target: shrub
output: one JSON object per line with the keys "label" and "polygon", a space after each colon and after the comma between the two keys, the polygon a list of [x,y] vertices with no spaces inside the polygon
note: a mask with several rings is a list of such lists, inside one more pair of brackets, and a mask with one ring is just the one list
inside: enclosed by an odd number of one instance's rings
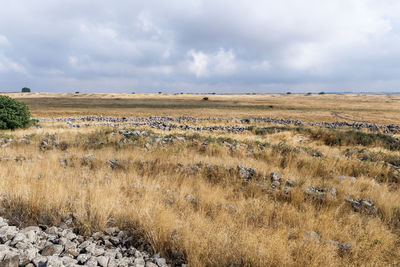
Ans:
{"label": "shrub", "polygon": [[322,95],[327,94],[323,91],[318,93],[320,94],[318,95]]}
{"label": "shrub", "polygon": [[370,146],[374,145],[376,146],[380,146],[393,151],[397,151],[400,150],[400,139],[387,134],[377,133],[365,133],[360,131],[352,130],[345,131],[331,130],[327,130],[319,129],[316,131],[311,131],[310,136],[315,140],[323,140],[326,145],[333,146],[338,146],[347,145],[354,146],[358,145],[365,146]]}
{"label": "shrub", "polygon": [[288,95],[293,94],[290,92],[285,93]]}
{"label": "shrub", "polygon": [[18,101],[7,96],[0,96],[0,129],[9,129],[24,128],[28,126],[33,122],[30,118],[30,113],[28,107],[24,104]]}
{"label": "shrub", "polygon": [[272,126],[270,127],[256,128],[254,133],[257,135],[262,135],[278,133],[284,131],[291,131],[292,129],[293,128],[285,127],[280,127]]}
{"label": "shrub", "polygon": [[206,101],[210,99],[208,97],[204,97],[203,100]]}
{"label": "shrub", "polygon": [[31,91],[31,89],[26,87],[25,87],[21,89],[21,92],[26,93],[32,92]]}

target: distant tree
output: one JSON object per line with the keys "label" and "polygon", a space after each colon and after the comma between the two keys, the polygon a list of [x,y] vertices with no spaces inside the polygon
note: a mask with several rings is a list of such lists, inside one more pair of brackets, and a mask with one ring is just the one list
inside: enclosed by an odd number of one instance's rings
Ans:
{"label": "distant tree", "polygon": [[313,93],[309,92],[304,95],[308,96],[313,95],[311,94]]}
{"label": "distant tree", "polygon": [[75,94],[79,94],[81,92],[77,91],[76,90]]}
{"label": "distant tree", "polygon": [[206,101],[210,99],[208,97],[204,97],[203,100]]}
{"label": "distant tree", "polygon": [[159,93],[158,91],[158,94],[162,94],[161,90]]}
{"label": "distant tree", "polygon": [[135,94],[135,92],[132,92],[132,94]]}
{"label": "distant tree", "polygon": [[322,91],[323,92],[319,92],[319,95],[324,95],[326,93]]}
{"label": "distant tree", "polygon": [[293,94],[290,92],[285,93],[288,95]]}
{"label": "distant tree", "polygon": [[27,87],[23,87],[21,90],[21,92],[26,93],[27,93],[31,92],[31,89]]}

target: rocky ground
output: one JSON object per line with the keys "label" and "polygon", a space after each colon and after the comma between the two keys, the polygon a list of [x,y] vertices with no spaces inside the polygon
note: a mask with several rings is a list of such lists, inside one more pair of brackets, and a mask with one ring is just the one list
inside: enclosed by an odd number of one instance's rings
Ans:
{"label": "rocky ground", "polygon": [[189,125],[186,123],[209,122],[224,122],[245,124],[256,123],[269,123],[285,125],[306,126],[314,126],[333,129],[338,129],[347,128],[360,130],[365,129],[371,131],[380,131],[386,133],[400,133],[400,125],[382,125],[373,123],[357,122],[346,122],[342,121],[332,122],[304,122],[299,120],[259,117],[253,117],[240,119],[236,118],[218,118],[214,117],[204,118],[198,118],[187,116],[176,117],[166,116],[136,117],[115,117],[93,116],[79,116],[77,117],[38,118],[37,119],[42,122],[49,121],[64,121],[71,127],[77,128],[91,126],[99,126],[106,125],[115,127],[122,126],[131,126],[135,127],[142,126],[148,126],[155,129],[166,130],[171,130],[176,129],[183,130],[206,131],[225,131],[231,133],[240,133],[252,127],[241,125],[231,125],[223,126],[219,125],[203,126],[197,126]]}
{"label": "rocky ground", "polygon": [[[400,133],[400,126],[341,122],[313,122],[268,118],[254,118],[132,117],[81,116],[77,117],[43,118],[35,128],[8,133],[0,136],[0,200],[5,197],[4,212],[0,211],[0,224],[0,266],[183,266],[187,264],[197,266],[397,266],[400,253],[397,249],[400,223],[399,199],[398,195],[400,176],[400,137],[392,133]],[[29,222],[37,225],[23,228],[19,222]],[[24,215],[19,218],[19,200],[23,206]],[[90,231],[91,236],[80,235]],[[72,218],[70,223],[64,218]],[[53,191],[48,188],[60,188]]]}
{"label": "rocky ground", "polygon": [[26,267],[65,266],[100,266],[104,267],[109,266],[141,266],[145,267],[168,266],[165,259],[161,258],[158,254],[151,256],[146,252],[142,252],[131,246],[134,242],[133,237],[128,232],[119,230],[118,227],[108,228],[103,232],[98,232],[89,237],[76,234],[71,228],[66,227],[66,223],[63,227],[30,226],[22,229],[9,225],[7,220],[0,217],[0,267],[28,266]]}

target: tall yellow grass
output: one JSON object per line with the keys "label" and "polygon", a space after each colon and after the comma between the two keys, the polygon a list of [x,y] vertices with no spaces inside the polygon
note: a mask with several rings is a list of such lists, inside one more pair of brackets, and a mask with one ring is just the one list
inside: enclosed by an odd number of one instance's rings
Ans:
{"label": "tall yellow grass", "polygon": [[[136,143],[119,143],[121,136],[114,134],[108,134],[109,145],[93,148],[84,144],[86,136],[106,134],[97,128],[69,129],[48,123],[43,129],[36,130],[30,129],[2,133],[13,135],[15,140],[29,134],[34,134],[29,145],[18,141],[0,149],[0,194],[8,199],[1,205],[0,214],[9,218],[16,224],[40,223],[57,224],[73,215],[75,226],[83,233],[88,234],[113,224],[131,231],[151,245],[152,249],[173,260],[174,251],[182,252],[190,266],[225,266],[233,264],[252,266],[393,266],[400,264],[400,226],[393,223],[399,219],[400,193],[388,181],[379,181],[378,176],[390,172],[387,167],[373,163],[361,163],[355,158],[344,158],[342,154],[345,148],[334,148],[309,140],[305,140],[294,133],[279,133],[263,137],[255,137],[248,133],[230,136],[243,142],[266,141],[276,145],[284,141],[286,145],[309,147],[323,152],[324,158],[316,158],[303,151],[286,154],[271,148],[261,151],[254,146],[251,154],[246,148],[238,149],[233,153],[225,146],[213,144],[202,150],[201,142],[191,141],[169,145],[153,145],[149,148],[145,147],[145,141]],[[224,169],[235,168],[239,164],[254,168],[260,173],[268,177],[272,171],[295,181],[297,185],[289,198],[281,193],[265,192],[256,185],[260,183],[270,186],[268,181],[256,180],[244,185],[242,180],[230,174]],[[372,199],[379,209],[379,214],[371,215],[356,213],[344,200],[346,195]],[[339,193],[334,200],[315,201],[304,196],[302,187],[310,185],[324,187],[334,186]],[[318,233],[323,240],[331,240],[352,243],[351,252],[340,255],[336,247],[328,242],[318,242],[307,237],[306,233],[312,231]],[[57,135],[58,141],[67,144],[67,150],[56,148],[44,151],[39,149],[40,140],[48,133]],[[216,166],[227,166],[212,172],[192,172],[185,167],[193,166],[201,161]],[[358,177],[355,183],[337,179],[337,175],[351,175],[355,173]],[[119,160],[121,168],[111,169],[107,161],[114,158]],[[88,164],[83,160],[85,153],[93,153],[94,159]],[[366,176],[356,171],[361,168],[368,170]],[[398,153],[379,149],[384,153]],[[201,133],[204,138],[212,134]],[[184,165],[180,170],[178,162]]]}

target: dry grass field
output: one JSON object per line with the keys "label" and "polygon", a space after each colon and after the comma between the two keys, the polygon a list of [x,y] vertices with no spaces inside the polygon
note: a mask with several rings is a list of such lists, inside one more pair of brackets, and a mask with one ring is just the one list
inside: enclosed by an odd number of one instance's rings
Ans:
{"label": "dry grass field", "polygon": [[[358,95],[354,94],[338,95],[281,95],[277,94],[257,95],[185,95],[135,94],[74,94],[34,93],[11,93],[7,94],[28,104],[33,115],[46,117],[78,115],[138,116],[155,116],[159,115],[172,116],[188,115],[200,117],[242,117],[257,116],[296,119],[307,121],[335,121],[340,120],[389,124],[395,124],[399,122],[400,108],[400,95]],[[201,101],[203,97],[209,97],[209,101]]]}
{"label": "dry grass field", "polygon": [[138,126],[83,125],[79,128],[71,127],[64,121],[47,120],[39,122],[40,127],[0,132],[0,216],[7,217],[14,225],[39,224],[57,225],[72,217],[75,229],[83,234],[89,234],[112,225],[128,230],[136,236],[143,248],[159,252],[173,264],[187,263],[191,266],[400,266],[400,140],[397,134],[348,129],[334,129],[255,122],[244,124],[239,120],[219,120],[215,118],[271,117],[317,122],[324,121],[364,122],[400,125],[400,96],[392,95],[208,95],[209,101],[201,100],[206,95],[82,94],[33,94],[7,94],[29,105],[33,117],[59,117],[89,115],[127,117],[172,116],[192,116],[198,118],[214,117],[200,121],[173,121],[175,125],[206,126],[214,125],[225,126],[241,125],[254,127],[238,132],[197,130],[180,128],[168,130],[153,128],[148,125]]}

